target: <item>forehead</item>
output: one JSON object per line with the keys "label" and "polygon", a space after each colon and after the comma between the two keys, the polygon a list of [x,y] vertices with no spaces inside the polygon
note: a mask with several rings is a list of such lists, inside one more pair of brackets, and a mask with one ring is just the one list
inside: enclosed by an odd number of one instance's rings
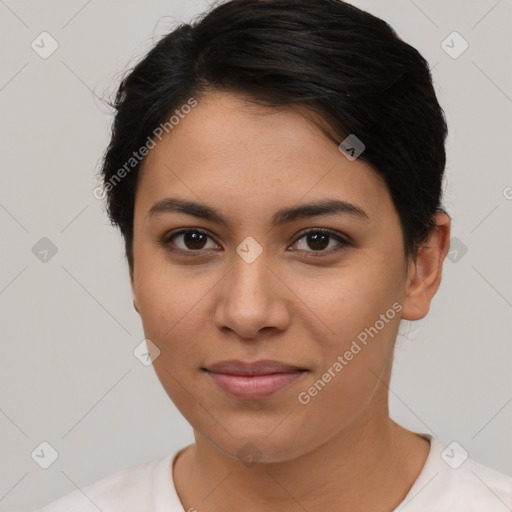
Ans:
{"label": "forehead", "polygon": [[137,202],[147,211],[153,202],[164,197],[180,195],[191,199],[216,198],[219,206],[227,206],[225,201],[247,207],[253,205],[261,210],[276,204],[296,203],[302,199],[319,199],[327,193],[342,200],[350,200],[370,211],[392,206],[384,181],[371,166],[361,160],[349,161],[318,125],[301,111],[293,108],[268,108],[252,104],[245,97],[223,92],[209,94],[197,99],[197,105],[188,111],[149,153],[145,159],[137,193]]}
{"label": "forehead", "polygon": [[190,151],[193,147],[193,153],[188,153],[187,158],[199,160],[206,157],[211,163],[217,159],[240,161],[242,159],[261,160],[279,157],[281,161],[294,161],[293,155],[301,154],[301,158],[317,158],[319,152],[326,149],[332,151],[333,144],[311,120],[305,117],[305,112],[319,123],[323,122],[315,114],[304,108],[279,107],[273,108],[254,104],[250,98],[225,92],[215,92],[201,96],[193,108],[179,119],[175,116],[176,123],[158,144],[158,148],[149,155],[148,160],[161,156],[168,150],[172,150],[179,158],[183,155],[181,150]]}

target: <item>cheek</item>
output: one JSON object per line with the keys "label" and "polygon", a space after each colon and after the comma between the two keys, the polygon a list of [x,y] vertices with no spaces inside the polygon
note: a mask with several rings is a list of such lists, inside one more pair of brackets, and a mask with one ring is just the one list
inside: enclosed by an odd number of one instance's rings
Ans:
{"label": "cheek", "polygon": [[164,249],[155,247],[149,240],[145,240],[135,248],[135,273],[134,290],[143,323],[161,338],[182,318],[194,311],[194,305],[198,302],[201,292],[200,281],[189,277],[178,265],[172,265]]}
{"label": "cheek", "polygon": [[186,319],[188,314],[192,314],[194,307],[193,295],[190,291],[190,286],[184,286],[183,279],[171,272],[171,268],[153,264],[150,260],[141,259],[135,261],[137,266],[135,274],[134,291],[146,337],[150,339],[162,350],[162,345],[167,344],[167,340],[173,339],[176,329],[180,327],[180,319]]}
{"label": "cheek", "polygon": [[310,424],[311,432],[316,432],[320,437],[333,435],[341,429],[345,428],[369,408],[372,402],[384,401],[386,390],[381,381],[386,382],[386,375],[392,361],[393,351],[399,320],[395,310],[391,307],[382,310],[387,323],[380,316],[372,317],[372,321],[360,320],[368,306],[363,304],[362,314],[358,315],[354,304],[354,308],[352,317],[343,317],[343,313],[338,312],[338,321],[332,323],[338,336],[329,338],[329,343],[323,341],[321,364],[311,378],[301,389],[302,394],[297,397],[302,414]]}
{"label": "cheek", "polygon": [[[330,415],[339,419],[351,417],[367,405],[372,396],[384,370],[391,360],[400,318],[401,305],[398,301],[400,288],[397,272],[388,268],[386,272],[379,264],[367,264],[359,266],[350,266],[334,275],[315,280],[315,287],[307,292],[307,298],[305,302],[314,315],[305,313],[311,320],[310,329],[317,345],[313,350],[319,355],[321,364],[308,385],[312,385],[311,389],[304,388],[308,398],[323,410],[322,415]],[[304,294],[307,287],[304,282]],[[319,326],[314,327],[313,322]]]}
{"label": "cheek", "polygon": [[201,279],[195,285],[181,273],[171,272],[169,264],[164,273],[155,266],[140,270],[136,287],[140,314],[145,337],[157,346],[160,352],[158,357],[153,361],[153,368],[165,391],[176,406],[188,417],[188,410],[194,408],[195,400],[190,399],[197,394],[196,381],[198,370],[202,361],[201,352],[204,348],[204,336],[201,337],[198,326],[205,324],[204,313],[201,314],[202,299],[209,287],[200,288]]}
{"label": "cheek", "polygon": [[[322,340],[329,341],[328,345],[336,345],[336,349],[342,349],[344,345],[365,329],[371,326],[401,298],[401,277],[398,270],[384,265],[380,262],[363,261],[359,264],[349,265],[331,272],[317,274],[314,279],[294,277],[294,291],[304,305],[304,317],[310,317],[312,322],[316,321],[319,325],[313,329],[323,331]],[[392,310],[387,320],[392,320],[396,315],[396,311]]]}

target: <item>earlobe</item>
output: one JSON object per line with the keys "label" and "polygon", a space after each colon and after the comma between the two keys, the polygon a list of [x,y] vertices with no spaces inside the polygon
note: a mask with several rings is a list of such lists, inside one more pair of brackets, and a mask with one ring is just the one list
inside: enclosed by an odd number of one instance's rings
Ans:
{"label": "earlobe", "polygon": [[406,320],[418,320],[423,318],[427,315],[432,300],[439,287],[441,280],[443,263],[449,249],[450,232],[451,224],[450,217],[444,212],[436,213],[436,226],[426,242],[419,250],[415,259],[411,262],[407,279],[405,297],[403,303],[402,318]]}

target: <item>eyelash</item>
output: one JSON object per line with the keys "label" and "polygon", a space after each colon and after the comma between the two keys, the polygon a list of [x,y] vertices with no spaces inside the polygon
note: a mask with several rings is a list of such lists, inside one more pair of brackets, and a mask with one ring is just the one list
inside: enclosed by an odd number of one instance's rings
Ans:
{"label": "eyelash", "polygon": [[[310,234],[317,233],[328,235],[336,240],[341,245],[336,248],[328,250],[318,250],[304,251],[311,256],[316,257],[324,255],[329,255],[344,249],[347,246],[353,245],[348,240],[335,231],[325,228],[313,228],[301,233],[300,233],[292,245],[294,245],[300,240]],[[160,242],[164,247],[165,249],[175,253],[179,253],[188,256],[199,256],[206,251],[202,249],[194,250],[173,249],[169,244],[173,238],[183,234],[192,233],[200,233],[208,237],[213,240],[213,239],[207,231],[199,228],[187,228],[166,235]]]}

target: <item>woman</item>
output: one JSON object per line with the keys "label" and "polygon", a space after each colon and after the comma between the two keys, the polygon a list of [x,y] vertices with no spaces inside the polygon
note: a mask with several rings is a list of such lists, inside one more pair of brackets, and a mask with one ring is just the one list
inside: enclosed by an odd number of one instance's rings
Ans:
{"label": "woman", "polygon": [[335,511],[500,511],[512,505],[512,478],[470,460],[458,446],[445,447],[430,435],[408,431],[388,417],[388,393],[394,346],[401,319],[412,321],[425,317],[441,281],[443,261],[449,249],[450,218],[443,209],[441,193],[445,159],[446,121],[434,91],[427,61],[383,21],[339,0],[233,0],[220,4],[191,25],[181,25],[159,42],[121,83],[114,106],[117,111],[102,170],[108,213],[124,237],[135,310],[141,315],[150,358],[165,391],[194,429],[195,443],[163,459],[129,468],[61,498],[40,511],[222,511],[324,510]]}

